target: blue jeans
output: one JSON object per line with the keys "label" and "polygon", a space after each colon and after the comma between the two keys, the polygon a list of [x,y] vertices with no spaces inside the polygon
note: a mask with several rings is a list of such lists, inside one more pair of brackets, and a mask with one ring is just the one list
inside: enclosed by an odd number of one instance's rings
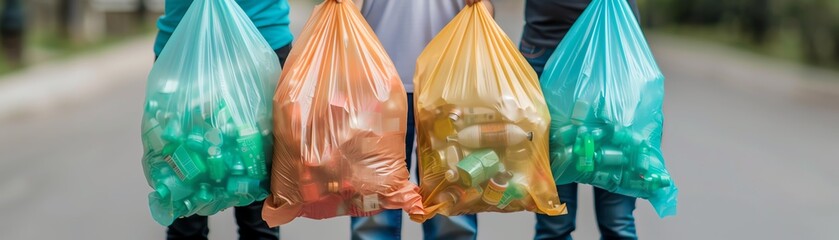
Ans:
{"label": "blue jeans", "polygon": [[[376,240],[401,239],[402,229],[402,210],[387,210],[379,214],[371,217],[355,217],[351,218],[351,235],[353,240]],[[429,240],[443,239],[450,240],[474,240],[477,236],[477,216],[473,214],[467,215],[449,217],[438,215],[430,219],[423,223],[424,239]],[[413,93],[408,93],[408,113],[406,142],[406,159],[407,165],[410,169],[411,163],[411,154],[413,150],[415,131],[413,97]]]}
{"label": "blue jeans", "polygon": [[[636,198],[609,192],[594,186],[594,193],[595,209],[598,226],[602,239],[637,239],[635,224],[633,213],[635,206]],[[571,234],[575,229],[577,202],[577,183],[557,185],[557,189],[561,202],[565,203],[568,211],[568,215],[552,216],[537,214],[536,233],[534,239],[571,240]],[[548,60],[556,49],[537,47],[522,40],[519,49],[540,77]]]}

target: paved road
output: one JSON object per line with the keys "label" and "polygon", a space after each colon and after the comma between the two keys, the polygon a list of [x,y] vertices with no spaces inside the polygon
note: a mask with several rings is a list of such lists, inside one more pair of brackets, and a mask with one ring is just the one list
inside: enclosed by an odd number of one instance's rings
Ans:
{"label": "paved road", "polygon": [[[678,216],[662,220],[656,217],[648,203],[639,200],[637,213],[639,234],[646,239],[837,239],[831,229],[839,224],[839,207],[834,206],[839,198],[839,179],[835,173],[839,166],[839,96],[827,94],[805,81],[791,81],[787,78],[818,78],[798,68],[721,48],[665,37],[654,37],[652,42],[660,64],[668,77],[665,110],[667,124],[664,145],[668,165],[681,191]],[[0,123],[0,239],[162,239],[164,230],[150,219],[146,203],[147,188],[139,163],[141,147],[138,135],[145,75],[149,64],[124,69],[127,77],[133,79],[77,104],[70,104],[52,112]],[[480,239],[527,239],[533,237],[533,214],[480,214]],[[348,218],[338,218],[324,221],[300,219],[282,228],[284,239],[348,239]],[[576,237],[580,239],[597,239],[597,232],[593,214],[590,187],[582,187]],[[521,6],[513,1],[499,1],[499,18],[510,36],[520,35]],[[231,210],[211,218],[211,239],[235,239],[235,231]],[[406,222],[405,239],[420,239],[420,226]],[[305,6],[295,3],[294,19],[304,19],[309,12]],[[839,79],[839,74],[827,73],[817,77]]]}

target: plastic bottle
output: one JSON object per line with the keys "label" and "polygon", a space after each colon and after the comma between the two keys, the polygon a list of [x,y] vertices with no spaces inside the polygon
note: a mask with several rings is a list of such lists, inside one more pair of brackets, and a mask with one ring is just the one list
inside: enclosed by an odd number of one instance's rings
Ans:
{"label": "plastic bottle", "polygon": [[514,147],[510,147],[506,148],[504,156],[502,158],[505,162],[522,161],[526,161],[530,160],[531,154],[532,154],[530,145],[524,145],[526,146],[516,148]]}
{"label": "plastic bottle", "polygon": [[165,157],[164,160],[173,168],[174,172],[181,180],[188,181],[194,179],[206,171],[206,167],[201,155],[187,150],[182,144],[172,154]]}
{"label": "plastic bottle", "polygon": [[597,159],[598,168],[619,168],[627,165],[629,161],[625,156],[623,152],[619,148],[612,146],[602,146],[599,150],[595,155],[596,161]]}
{"label": "plastic bottle", "polygon": [[631,179],[621,186],[631,190],[637,191],[648,194],[651,194],[655,191],[659,189],[671,186],[672,182],[669,176],[670,175],[652,173],[645,177],[635,178]]}
{"label": "plastic bottle", "polygon": [[238,201],[237,206],[241,206],[246,205],[254,201],[260,197],[262,189],[260,188],[260,180],[245,176],[243,177],[229,177],[227,184],[227,193],[237,197]]}
{"label": "plastic bottle", "polygon": [[445,117],[439,117],[433,120],[432,135],[439,139],[447,139],[447,137],[455,133],[455,129],[453,124],[449,118]]}
{"label": "plastic bottle", "polygon": [[465,186],[478,186],[499,172],[501,166],[498,155],[494,151],[485,149],[473,152],[470,154],[457,164],[458,172],[461,182]]}
{"label": "plastic bottle", "polygon": [[196,151],[206,151],[205,146],[204,134],[204,129],[198,126],[194,126],[186,138],[185,144],[189,150]]}
{"label": "plastic bottle", "polygon": [[461,188],[455,185],[453,185],[448,187],[443,191],[439,193],[436,197],[437,203],[442,204],[447,204],[450,206],[457,204],[462,196],[465,195],[465,191]]}
{"label": "plastic bottle", "polygon": [[304,169],[301,175],[301,181],[300,192],[304,202],[314,202],[319,200],[322,196],[324,192],[323,186],[313,175],[310,169]]}
{"label": "plastic bottle", "polygon": [[490,205],[494,206],[498,205],[504,193],[508,187],[508,183],[510,179],[512,179],[513,175],[510,171],[504,171],[506,172],[499,173],[494,176],[487,185],[483,193],[482,197],[483,201]]}
{"label": "plastic bottle", "polygon": [[446,180],[451,183],[455,182],[459,179],[459,175],[457,169],[458,164],[462,158],[461,150],[455,145],[449,145],[445,150],[445,160],[448,167],[444,175]]}
{"label": "plastic bottle", "polygon": [[579,137],[573,149],[574,153],[578,158],[576,169],[581,173],[585,173],[594,171],[594,157],[595,149],[593,137],[588,134],[586,134]]}
{"label": "plastic bottle", "polygon": [[227,172],[227,165],[225,164],[221,148],[217,146],[210,146],[208,149],[208,156],[207,160],[208,166],[209,178],[215,182],[220,183],[224,179]]}
{"label": "plastic bottle", "polygon": [[436,200],[437,198],[438,203],[445,203],[451,206],[467,204],[472,202],[480,198],[483,194],[482,188],[476,187],[470,187],[464,188],[460,186],[456,185],[451,185],[437,195]]}
{"label": "plastic bottle", "polygon": [[572,124],[579,126],[583,125],[583,124],[589,120],[593,112],[591,106],[587,101],[583,100],[577,100],[574,106],[572,111],[571,120]]}
{"label": "plastic bottle", "polygon": [[232,162],[231,161],[230,171],[231,175],[236,176],[242,176],[246,175],[245,167],[243,162],[240,157],[235,156],[231,158]]}
{"label": "plastic bottle", "polygon": [[640,134],[636,132],[632,131],[632,129],[628,127],[616,126],[614,128],[614,133],[612,137],[611,142],[616,145],[623,146],[627,145],[632,146],[637,146],[641,145],[645,141],[644,137]]}
{"label": "plastic bottle", "polygon": [[503,209],[507,207],[512,201],[523,198],[526,192],[525,187],[517,183],[511,182],[508,187],[507,187],[497,205],[496,205],[499,209]]}
{"label": "plastic bottle", "polygon": [[596,171],[593,175],[592,185],[608,190],[613,190],[616,186],[616,184],[620,182],[619,176],[611,172],[603,171]]}
{"label": "plastic bottle", "polygon": [[451,142],[456,142],[465,147],[470,148],[478,148],[495,147],[512,146],[520,143],[526,140],[532,140],[533,136],[533,132],[526,132],[516,125],[500,123],[489,123],[487,124],[475,125],[467,127],[463,129],[455,135],[450,136],[446,139]]}
{"label": "plastic bottle", "polygon": [[557,131],[553,131],[550,138],[550,144],[562,147],[567,146],[573,146],[574,143],[578,135],[578,126],[571,124],[560,127]]}
{"label": "plastic bottle", "polygon": [[165,143],[162,137],[163,133],[163,129],[157,120],[153,118],[146,118],[143,124],[143,138],[146,144],[146,152],[158,152],[163,150]]}
{"label": "plastic bottle", "polygon": [[246,126],[238,129],[239,136],[236,140],[240,151],[240,155],[244,162],[246,170],[249,176],[259,179],[267,178],[267,168],[265,158],[265,153],[263,150],[262,138],[259,132],[254,127]]}
{"label": "plastic bottle", "polygon": [[461,128],[472,125],[495,122],[499,122],[502,120],[500,115],[495,111],[491,109],[482,107],[465,107],[461,108],[455,108],[449,113],[449,117],[456,127]]}
{"label": "plastic bottle", "polygon": [[193,203],[199,208],[204,208],[208,206],[214,199],[213,193],[211,191],[211,185],[207,183],[201,183],[199,187],[199,189],[192,197],[192,203]]}
{"label": "plastic bottle", "polygon": [[193,189],[182,181],[174,174],[173,170],[168,167],[158,169],[157,175],[156,173],[154,177],[156,178],[153,193],[158,195],[160,199],[165,199],[171,202],[181,200],[187,198],[193,193]]}
{"label": "plastic bottle", "polygon": [[216,128],[210,128],[205,132],[204,136],[204,140],[208,147],[211,146],[220,146],[224,143],[223,138],[224,140],[224,137],[220,129]]}
{"label": "plastic bottle", "polygon": [[162,136],[164,140],[168,141],[169,142],[181,142],[183,137],[183,131],[180,123],[179,120],[175,119],[170,119],[166,125]]}

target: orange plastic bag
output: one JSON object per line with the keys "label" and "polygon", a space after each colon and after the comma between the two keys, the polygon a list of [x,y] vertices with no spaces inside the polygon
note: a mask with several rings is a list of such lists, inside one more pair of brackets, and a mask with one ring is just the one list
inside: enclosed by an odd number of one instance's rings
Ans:
{"label": "orange plastic bag", "polygon": [[463,9],[429,44],[419,58],[414,82],[416,87],[415,97],[420,161],[421,190],[426,213],[412,215],[413,220],[421,222],[437,214],[450,215],[484,212],[510,212],[526,210],[551,215],[560,215],[566,212],[565,205],[560,203],[549,166],[548,145],[550,116],[535,72],[492,18],[481,2]]}
{"label": "orange plastic bag", "polygon": [[410,182],[405,162],[405,141],[407,118],[407,96],[395,68],[381,44],[352,1],[337,2],[330,0],[317,6],[290,55],[274,98],[275,147],[271,180],[271,194],[265,201],[263,218],[272,226],[284,224],[299,216],[321,219],[344,215],[359,216],[371,216],[385,209],[403,209],[409,213],[418,214],[423,212],[418,187]]}

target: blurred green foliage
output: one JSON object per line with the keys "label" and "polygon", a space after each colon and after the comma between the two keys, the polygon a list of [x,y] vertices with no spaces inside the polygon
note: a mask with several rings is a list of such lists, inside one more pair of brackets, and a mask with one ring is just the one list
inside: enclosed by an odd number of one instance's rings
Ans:
{"label": "blurred green foliage", "polygon": [[657,28],[667,31],[699,38],[706,38],[736,45],[752,50],[778,56],[800,60],[816,65],[839,68],[839,0],[640,0],[639,5],[642,10],[642,20],[648,27]]}

